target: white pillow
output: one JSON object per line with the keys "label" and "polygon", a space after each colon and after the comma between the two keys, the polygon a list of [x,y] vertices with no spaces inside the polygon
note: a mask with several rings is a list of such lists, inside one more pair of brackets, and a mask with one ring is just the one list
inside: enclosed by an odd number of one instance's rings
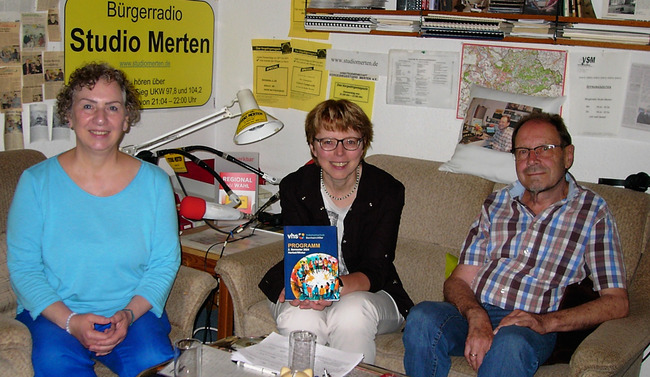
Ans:
{"label": "white pillow", "polygon": [[451,160],[440,166],[439,170],[448,172],[469,174],[477,176],[496,182],[509,184],[517,180],[515,168],[514,159],[511,153],[502,152],[470,144],[458,144]]}
{"label": "white pillow", "polygon": [[[477,142],[468,144],[458,144],[450,161],[441,165],[438,170],[475,175],[499,183],[510,183],[517,180],[513,156],[508,152],[502,152],[483,147],[484,143]],[[550,113],[560,113],[565,97],[540,97],[504,92],[475,85],[471,86],[470,93],[470,104],[474,98],[485,99],[507,103],[512,103],[534,107]]]}

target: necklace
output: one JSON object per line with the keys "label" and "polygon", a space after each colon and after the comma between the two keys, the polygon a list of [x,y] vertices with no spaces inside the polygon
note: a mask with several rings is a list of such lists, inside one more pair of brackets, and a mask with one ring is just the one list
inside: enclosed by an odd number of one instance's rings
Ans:
{"label": "necklace", "polygon": [[356,179],[355,184],[351,191],[347,194],[341,197],[337,197],[330,194],[325,185],[323,179],[323,173],[321,168],[320,175],[320,180],[321,186],[327,195],[332,199],[337,201],[341,201],[346,199],[350,197],[353,193],[355,193],[358,187],[360,179],[360,164],[356,169]]}

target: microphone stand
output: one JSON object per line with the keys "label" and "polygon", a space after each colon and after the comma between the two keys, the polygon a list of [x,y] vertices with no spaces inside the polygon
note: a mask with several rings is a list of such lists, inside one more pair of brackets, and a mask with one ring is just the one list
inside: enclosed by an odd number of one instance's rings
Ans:
{"label": "microphone stand", "polygon": [[195,145],[180,148],[181,150],[191,152],[198,150],[212,153],[228,161],[236,164],[256,174],[260,177],[264,179],[268,182],[274,185],[279,184],[280,180],[274,177],[269,175],[258,169],[244,162],[239,160],[232,156],[226,153],[207,146]]}
{"label": "microphone stand", "polygon": [[231,190],[231,189],[215,170],[213,169],[202,160],[181,148],[179,149],[164,149],[153,152],[149,151],[142,151],[138,153],[136,157],[140,158],[155,165],[157,165],[159,157],[169,154],[179,154],[189,159],[200,167],[207,171],[219,182],[231,201],[230,205],[234,208],[238,207],[241,203],[241,200],[238,195]]}

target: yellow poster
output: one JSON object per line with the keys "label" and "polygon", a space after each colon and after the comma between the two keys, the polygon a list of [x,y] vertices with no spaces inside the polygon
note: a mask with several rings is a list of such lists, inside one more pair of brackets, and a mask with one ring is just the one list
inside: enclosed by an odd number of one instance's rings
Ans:
{"label": "yellow poster", "polygon": [[309,111],[319,103],[326,99],[326,94],[328,78],[328,73],[326,69],[326,65],[327,49],[331,48],[330,44],[311,42],[303,40],[292,39],[293,55],[293,60],[291,82],[291,92],[290,107],[305,111]]}
{"label": "yellow poster", "polygon": [[290,40],[260,39],[252,40],[253,62],[253,78],[254,86],[253,91],[259,105],[281,108],[288,108],[290,100],[289,91],[289,86],[292,62],[292,46]]}
{"label": "yellow poster", "polygon": [[363,80],[332,76],[330,86],[330,99],[346,99],[355,103],[361,107],[369,118],[372,119],[372,114],[374,103],[375,82],[373,81]]}
{"label": "yellow poster", "polygon": [[298,38],[313,39],[320,39],[325,40],[329,39],[329,33],[325,32],[307,32],[304,27],[305,13],[305,0],[292,0],[291,17],[291,22],[289,34],[290,37]]}
{"label": "yellow poster", "polygon": [[215,22],[213,9],[208,3],[201,1],[177,0],[154,0],[106,1],[68,0],[65,7],[65,29],[64,33],[65,73],[67,79],[73,70],[87,62],[105,62],[125,71],[140,93],[143,108],[171,108],[204,105],[211,96],[213,78],[214,30]]}

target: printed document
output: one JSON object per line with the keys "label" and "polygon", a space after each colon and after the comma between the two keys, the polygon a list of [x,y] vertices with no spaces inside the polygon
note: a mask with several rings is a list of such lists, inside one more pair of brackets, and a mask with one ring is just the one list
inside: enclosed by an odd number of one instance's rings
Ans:
{"label": "printed document", "polygon": [[570,54],[570,66],[571,94],[569,98],[572,119],[568,124],[571,131],[576,134],[605,135],[617,135],[622,117],[623,101],[630,62],[630,52],[611,52],[603,50],[591,49],[587,51],[575,52]]}
{"label": "printed document", "polygon": [[391,50],[389,54],[389,68],[387,94],[387,104],[429,107],[446,108],[453,109],[456,105],[455,101],[456,97],[459,66],[459,54],[455,52]]}
{"label": "printed document", "polygon": [[[268,337],[258,344],[247,347],[232,353],[232,360],[250,364],[267,369],[279,374],[280,369],[288,364],[288,352],[289,342],[288,337],[280,335],[276,333],[271,333]],[[314,371],[316,375],[321,375],[323,369],[327,369],[328,373],[333,377],[341,377],[346,375],[351,372],[364,356],[360,353],[350,353],[331,348],[317,343]]]}

